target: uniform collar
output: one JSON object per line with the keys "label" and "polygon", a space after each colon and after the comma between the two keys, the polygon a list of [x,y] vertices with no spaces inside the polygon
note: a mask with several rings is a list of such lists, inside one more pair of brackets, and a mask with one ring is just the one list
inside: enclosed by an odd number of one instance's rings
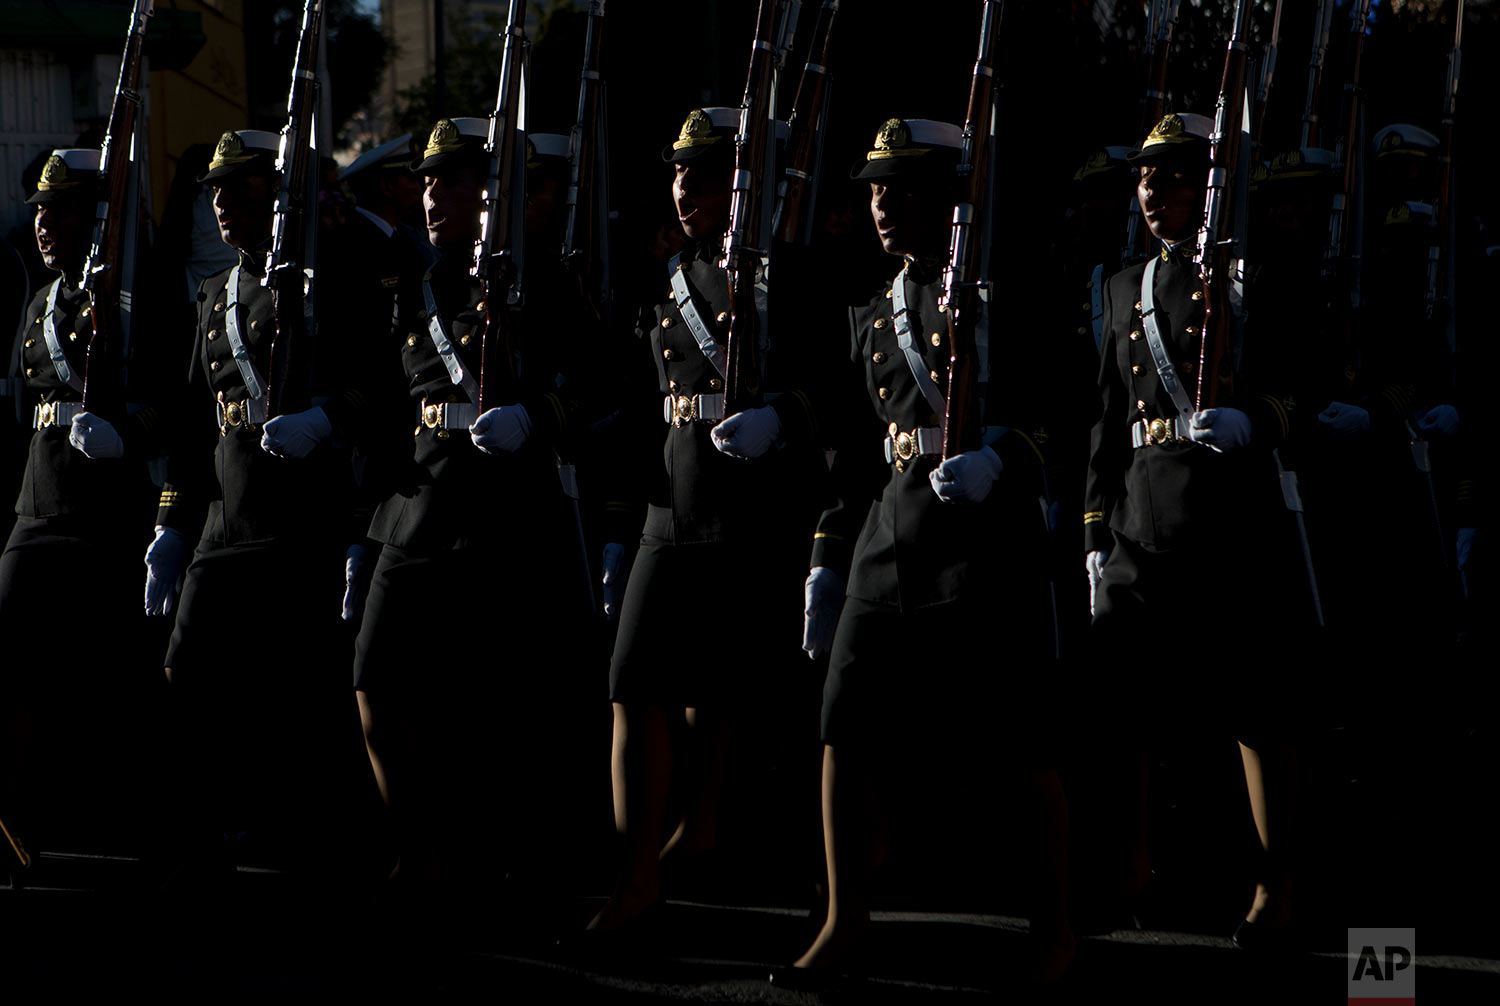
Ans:
{"label": "uniform collar", "polygon": [[237,249],[239,264],[242,270],[257,276],[265,276],[266,260],[271,248],[271,239],[267,238],[264,242],[251,249]]}
{"label": "uniform collar", "polygon": [[1177,242],[1170,244],[1164,242],[1158,254],[1162,262],[1180,265],[1191,264],[1196,250],[1196,242],[1190,239],[1184,239]]}
{"label": "uniform collar", "polygon": [[945,259],[905,256],[905,268],[908,278],[920,286],[934,281],[941,277],[947,264]]}
{"label": "uniform collar", "polygon": [[387,221],[363,207],[355,207],[356,212],[360,214],[381,230],[388,239],[395,234],[395,227]]}

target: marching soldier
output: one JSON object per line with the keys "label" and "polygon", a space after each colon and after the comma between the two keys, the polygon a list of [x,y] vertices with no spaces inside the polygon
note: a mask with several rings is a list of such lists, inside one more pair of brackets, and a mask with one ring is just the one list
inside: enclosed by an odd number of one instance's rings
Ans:
{"label": "marching soldier", "polygon": [[1302,624],[1282,607],[1290,571],[1277,564],[1287,550],[1271,531],[1281,526],[1268,518],[1281,507],[1271,450],[1290,433],[1294,402],[1271,393],[1258,396],[1240,379],[1235,406],[1194,412],[1188,395],[1195,382],[1205,298],[1191,241],[1202,219],[1212,121],[1186,112],[1165,116],[1129,159],[1141,169],[1137,196],[1148,227],[1163,246],[1157,256],[1119,272],[1106,286],[1100,385],[1104,409],[1093,431],[1084,526],[1097,664],[1115,661],[1138,645],[1143,627],[1162,625],[1153,696],[1111,696],[1132,705],[1127,748],[1143,745],[1139,733],[1171,725],[1174,707],[1161,696],[1202,696],[1231,720],[1238,734],[1254,816],[1266,857],[1254,899],[1235,938],[1248,947],[1285,934],[1293,909],[1289,849],[1292,836],[1295,763],[1290,736],[1290,697],[1268,646],[1247,645],[1246,633],[1236,632],[1232,643],[1217,636],[1224,626],[1277,626],[1295,631]]}
{"label": "marching soldier", "polygon": [[337,668],[344,665],[337,613],[340,559],[349,544],[351,493],[347,456],[335,443],[357,418],[361,394],[337,381],[341,353],[332,326],[323,326],[307,387],[292,390],[315,405],[267,420],[269,347],[276,328],[271,291],[262,285],[271,238],[278,134],[253,129],[223,133],[201,182],[211,187],[220,235],[238,253],[236,265],[204,281],[198,294],[196,330],[187,383],[173,404],[172,449],[156,519],[156,538],[147,552],[146,613],[177,615],[164,664],[191,754],[181,760],[197,821],[270,839],[290,842],[293,827],[299,853],[328,852],[331,778],[324,742],[353,710],[338,687]]}
{"label": "marching soldier", "polygon": [[[870,185],[870,214],[885,252],[904,258],[902,271],[870,303],[849,311],[848,397],[838,400],[837,504],[823,513],[815,533],[806,596],[804,648],[812,656],[832,650],[822,704],[823,817],[830,900],[822,931],[790,972],[779,972],[772,981],[801,982],[855,969],[869,918],[872,874],[885,825],[907,819],[942,820],[973,802],[975,779],[1013,778],[1014,807],[1037,843],[1034,979],[1057,979],[1074,952],[1064,910],[1066,827],[1060,784],[1045,744],[1046,684],[1054,673],[1045,578],[1045,529],[1038,510],[1042,462],[1032,390],[1009,376],[1036,372],[1022,363],[1032,350],[990,329],[979,349],[985,434],[983,448],[942,459],[949,346],[947,306],[940,301],[962,133],[956,125],[925,119],[890,119],[851,174]],[[960,841],[955,828],[942,835],[944,849]],[[994,808],[986,803],[982,820],[993,820]]]}
{"label": "marching soldier", "polygon": [[[122,502],[138,497],[146,480],[139,459],[157,417],[148,409],[110,419],[82,410],[92,306],[81,284],[98,202],[99,149],[70,148],[51,151],[32,197],[37,248],[55,280],[38,291],[27,307],[17,336],[24,398],[32,404],[30,443],[13,527],[0,557],[0,632],[11,647],[0,687],[4,695],[0,717],[0,813],[15,836],[38,829],[64,805],[59,800],[42,806],[41,745],[62,736],[75,741],[82,711],[92,711],[96,702],[118,704],[126,682],[137,683],[127,659],[145,642],[134,603],[141,543],[137,511]],[[89,631],[58,639],[62,607],[81,593],[87,599]],[[105,386],[124,381],[117,355],[95,364],[91,379]],[[69,715],[59,717],[63,686],[87,696],[82,703],[68,697]]]}
{"label": "marching soldier", "polygon": [[[661,158],[673,167],[672,195],[687,242],[669,264],[669,286],[638,317],[639,364],[631,375],[634,413],[658,429],[628,461],[647,481],[647,512],[634,565],[625,584],[609,677],[614,720],[613,774],[616,828],[624,847],[611,899],[589,924],[588,944],[626,930],[661,902],[660,862],[699,860],[718,846],[718,802],[732,732],[766,725],[794,663],[800,557],[827,470],[813,435],[811,402],[798,377],[818,351],[819,324],[794,292],[797,273],[772,249],[774,287],[760,327],[766,405],[724,416],[725,347],[731,308],[725,273],[717,265],[729,219],[737,108],[694,108]],[[666,820],[669,789],[682,786],[683,818],[669,835]],[[723,597],[723,611],[704,610],[707,591]],[[624,542],[607,546],[606,569],[620,555]],[[685,725],[683,745],[673,745],[673,719]],[[619,579],[611,579],[605,597],[613,602]],[[661,462],[652,456],[660,436]]]}
{"label": "marching soldier", "polygon": [[[384,382],[363,440],[394,439],[404,461],[392,470],[367,532],[379,550],[356,644],[354,680],[371,763],[395,824],[400,882],[420,892],[458,892],[458,860],[475,869],[514,867],[524,817],[535,814],[539,791],[554,780],[536,741],[536,719],[553,724],[551,707],[588,609],[580,589],[582,557],[557,469],[556,444],[578,424],[585,395],[576,363],[589,357],[591,335],[568,324],[572,312],[548,290],[536,290],[536,314],[523,312],[512,332],[517,381],[513,400],[480,414],[478,382],[485,304],[470,272],[489,157],[485,150],[487,118],[441,119],[432,130],[413,169],[422,179],[428,238],[440,257],[426,273],[401,277],[389,341],[377,348],[395,381]],[[523,851],[539,855],[533,844],[552,840],[545,832]]]}

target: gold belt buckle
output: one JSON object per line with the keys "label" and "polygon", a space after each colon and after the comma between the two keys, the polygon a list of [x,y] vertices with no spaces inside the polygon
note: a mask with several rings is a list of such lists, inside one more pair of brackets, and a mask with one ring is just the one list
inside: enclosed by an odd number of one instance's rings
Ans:
{"label": "gold belt buckle", "polygon": [[45,427],[53,425],[55,412],[53,403],[43,401],[39,406],[39,426]]}
{"label": "gold belt buckle", "polygon": [[673,427],[680,427],[689,423],[697,418],[693,396],[689,395],[673,396]]}
{"label": "gold belt buckle", "polygon": [[1165,442],[1168,436],[1167,424],[1165,420],[1161,418],[1157,418],[1150,421],[1147,428],[1148,436],[1148,443],[1155,443],[1160,444]]}
{"label": "gold belt buckle", "polygon": [[439,426],[441,417],[441,407],[437,404],[424,404],[422,411],[422,421],[425,426],[429,428],[435,428]]}
{"label": "gold belt buckle", "polygon": [[887,429],[892,442],[894,458],[893,462],[898,472],[904,472],[909,461],[917,455],[919,442],[915,429],[910,432],[900,431],[896,423],[892,422]]}
{"label": "gold belt buckle", "polygon": [[241,403],[237,401],[231,401],[226,403],[225,408],[225,421],[228,426],[240,426],[245,419],[244,410]]}

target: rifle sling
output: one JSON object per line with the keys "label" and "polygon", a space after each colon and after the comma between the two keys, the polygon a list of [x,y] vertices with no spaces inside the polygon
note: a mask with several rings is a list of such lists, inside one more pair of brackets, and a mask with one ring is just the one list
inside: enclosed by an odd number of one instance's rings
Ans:
{"label": "rifle sling", "polygon": [[461,387],[472,402],[477,404],[479,400],[479,389],[471,373],[466,371],[453,346],[443,325],[431,286],[429,273],[423,280],[422,288],[427,317],[429,335],[450,377],[452,383]]}
{"label": "rifle sling", "polygon": [[714,339],[697,308],[686,280],[685,269],[680,263],[681,255],[677,254],[669,262],[673,298],[689,329],[700,349],[722,377],[727,377],[727,364],[723,349]]}
{"label": "rifle sling", "polygon": [[233,357],[247,390],[248,397],[252,400],[260,400],[264,394],[265,383],[250,358],[241,335],[238,309],[239,305],[238,290],[241,266],[237,263],[231,271],[226,288],[226,336],[230,344]]}
{"label": "rifle sling", "polygon": [[62,281],[60,277],[50,285],[46,301],[46,312],[43,327],[43,336],[58,379],[79,394],[83,394],[83,382],[71,369],[63,351],[57,334],[55,316],[57,299]]}
{"label": "rifle sling", "polygon": [[1192,403],[1178,379],[1174,366],[1162,339],[1155,315],[1153,288],[1159,257],[1154,257],[1148,261],[1143,275],[1141,299],[1142,324],[1146,338],[1161,384],[1168,392],[1179,415],[1179,429],[1185,432],[1191,428],[1191,420],[1194,410]]}

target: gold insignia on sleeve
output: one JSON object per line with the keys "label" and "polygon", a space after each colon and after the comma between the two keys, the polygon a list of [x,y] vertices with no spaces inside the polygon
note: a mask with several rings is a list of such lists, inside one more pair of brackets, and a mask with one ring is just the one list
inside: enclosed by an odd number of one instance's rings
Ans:
{"label": "gold insignia on sleeve", "polygon": [[79,184],[79,180],[69,178],[66,163],[62,158],[56,155],[51,155],[46,162],[41,176],[38,183],[38,190],[43,191],[56,191],[68,189]]}
{"label": "gold insignia on sleeve", "polygon": [[867,153],[867,162],[905,156],[921,155],[929,152],[932,148],[911,146],[912,138],[909,126],[901,119],[893,118],[886,121],[881,127],[876,137],[875,148]]}
{"label": "gold insignia on sleeve", "polygon": [[243,141],[240,136],[232,131],[224,133],[218,142],[210,163],[210,170],[215,170],[226,165],[240,164],[250,160],[255,156],[254,152],[246,152]]}
{"label": "gold insignia on sleeve", "polygon": [[674,150],[711,144],[721,138],[714,135],[712,121],[708,114],[701,109],[694,109],[689,113],[682,126],[678,138],[672,145]]}
{"label": "gold insignia on sleeve", "polygon": [[459,129],[452,120],[444,118],[438,121],[431,132],[424,153],[424,158],[455,151],[462,147],[462,139]]}

